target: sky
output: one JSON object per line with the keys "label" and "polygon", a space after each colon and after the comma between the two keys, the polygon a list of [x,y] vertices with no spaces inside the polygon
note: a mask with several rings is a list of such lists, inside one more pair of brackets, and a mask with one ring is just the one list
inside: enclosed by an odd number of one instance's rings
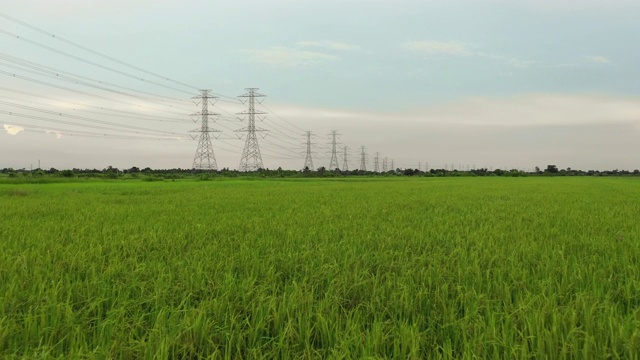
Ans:
{"label": "sky", "polygon": [[[190,168],[198,142],[189,136],[201,125],[189,116],[201,109],[191,99],[203,88],[222,96],[211,109],[222,115],[209,126],[221,130],[212,141],[218,167],[238,168],[244,143],[238,130],[248,125],[235,115],[247,108],[236,100],[252,86],[265,95],[257,109],[269,113],[256,125],[266,130],[259,139],[265,167],[299,169],[304,166],[304,131],[313,131],[314,167],[329,166],[330,130],[338,130],[339,164],[343,162],[343,146],[347,146],[349,168],[360,168],[361,147],[365,146],[369,171],[377,154],[400,168],[488,167],[530,170],[552,164],[564,169],[640,169],[640,48],[636,45],[640,29],[640,2],[623,0],[459,0],[440,1],[418,0],[163,0],[25,0],[4,2],[0,18],[0,168],[36,168],[98,168],[115,167]],[[14,22],[11,17],[50,34]],[[83,50],[59,39],[83,45]],[[94,54],[100,52],[119,62]]]}

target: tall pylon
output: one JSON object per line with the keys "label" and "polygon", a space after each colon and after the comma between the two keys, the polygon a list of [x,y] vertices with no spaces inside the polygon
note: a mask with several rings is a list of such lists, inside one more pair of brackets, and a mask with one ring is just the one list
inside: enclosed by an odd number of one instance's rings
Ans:
{"label": "tall pylon", "polygon": [[374,159],[374,172],[379,173],[380,171],[380,165],[379,152],[376,152]]}
{"label": "tall pylon", "polygon": [[304,167],[303,169],[308,168],[308,169],[313,171],[314,170],[312,157],[312,153],[311,151],[312,145],[311,141],[312,133],[311,131],[307,131],[305,132],[306,140],[306,157]]}
{"label": "tall pylon", "polygon": [[361,146],[361,158],[360,169],[358,170],[366,171],[366,155],[365,146]]}
{"label": "tall pylon", "polygon": [[382,172],[385,173],[388,171],[388,166],[387,168],[388,163],[388,159],[386,157],[383,159],[382,166]]}
{"label": "tall pylon", "polygon": [[329,166],[329,170],[334,170],[339,168],[337,156],[337,136],[339,135],[337,131],[336,130],[332,130],[329,135],[333,138],[331,143],[332,149],[330,162]]}
{"label": "tall pylon", "polygon": [[395,172],[396,168],[395,170],[394,162],[394,159],[391,159],[391,165],[390,170]]}
{"label": "tall pylon", "polygon": [[256,134],[256,132],[264,132],[269,131],[255,126],[256,115],[258,115],[259,120],[262,121],[267,113],[259,110],[255,110],[255,99],[266,96],[257,92],[258,88],[246,88],[247,93],[239,96],[241,98],[245,98],[248,100],[240,100],[244,104],[248,103],[248,110],[237,114],[248,116],[248,126],[235,131],[238,132],[246,132],[246,138],[242,156],[240,161],[239,170],[244,172],[253,171],[264,168]]}
{"label": "tall pylon", "polygon": [[[201,94],[200,96],[193,97],[193,99],[199,99],[201,103],[199,104],[195,100],[196,105],[201,105],[202,107],[201,111],[191,115],[194,116],[200,116],[200,120],[201,124],[200,128],[189,132],[199,133],[199,135],[190,135],[194,140],[198,138],[198,145],[193,162],[192,169],[203,170],[217,170],[217,164],[213,148],[212,146],[210,133],[215,132],[221,132],[220,130],[209,128],[209,116],[219,116],[219,114],[211,112],[207,109],[210,104],[213,106],[215,102],[211,99],[217,99],[217,97],[210,94],[210,90],[200,90]],[[196,123],[198,120],[194,120]]]}
{"label": "tall pylon", "polygon": [[342,171],[348,171],[348,147],[345,145],[343,148],[343,162]]}

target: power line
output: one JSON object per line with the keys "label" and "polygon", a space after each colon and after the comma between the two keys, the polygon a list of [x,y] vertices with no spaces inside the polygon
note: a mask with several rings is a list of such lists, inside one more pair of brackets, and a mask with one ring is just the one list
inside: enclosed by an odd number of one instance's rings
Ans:
{"label": "power line", "polygon": [[66,71],[39,64],[2,53],[0,53],[0,57],[5,61],[8,61],[21,66],[59,77],[63,77],[59,74],[62,74],[68,77],[73,77],[97,83],[101,85],[109,86],[139,93],[159,98],[157,101],[164,102],[171,101],[175,103],[182,103],[186,101],[185,99],[175,98],[148,92],[114,84]]}
{"label": "power line", "polygon": [[[12,73],[7,72],[0,70],[0,74],[20,79],[25,80],[47,86],[60,89],[79,94],[96,98],[100,99],[114,102],[137,107],[143,107],[140,105],[118,100],[99,95],[89,93],[84,91],[72,89],[64,86],[53,84],[43,81]],[[164,111],[164,112],[173,114],[182,115],[184,114],[170,111]]]}
{"label": "power line", "polygon": [[274,112],[269,108],[264,105],[262,105],[264,108],[281,120],[294,127],[300,131],[305,131],[305,130],[288,121],[276,113]]}
{"label": "power line", "polygon": [[290,149],[277,144],[270,141],[268,137],[264,136],[263,141],[267,143],[277,147],[293,153],[299,155],[300,155],[300,152],[298,151],[292,150]]}
{"label": "power line", "polygon": [[26,38],[1,29],[0,28],[0,33],[13,38],[26,42],[30,44],[70,58],[75,60],[81,62],[106,70],[119,74],[123,76],[154,85],[173,90],[179,92],[190,94],[190,92],[183,90],[170,86],[162,84],[152,81],[115,69],[111,67],[107,66],[88,60],[82,58],[58,49],[30,40]]}
{"label": "power line", "polygon": [[[160,103],[157,105],[165,106],[176,109],[181,110],[179,109],[186,110],[185,109],[170,104],[166,104],[164,101],[142,97],[117,90],[106,88],[102,86],[89,83],[81,80],[77,80],[67,76],[57,74],[47,73],[43,70],[35,70],[25,69],[9,64],[0,64],[1,65],[7,67],[34,74],[39,76],[51,78],[57,80],[84,86],[89,87],[95,89],[104,91],[127,97],[131,97],[138,100],[150,102],[155,103]],[[118,101],[117,99],[112,101]]]}
{"label": "power line", "polygon": [[72,115],[60,112],[47,110],[29,106],[14,103],[0,100],[0,104],[8,105],[14,107],[32,111],[39,112],[47,114],[52,115],[85,121],[102,124],[125,128],[133,130],[138,130],[151,132],[155,132],[164,134],[175,135],[175,132],[170,132],[162,131],[134,126],[122,124],[99,120],[84,117],[80,116]]}
{"label": "power line", "polygon": [[156,77],[194,90],[198,90],[199,88],[158,74],[150,71],[117,59],[79,44],[67,39],[56,35],[33,25],[0,12],[0,16],[4,18],[29,28],[54,39],[58,40],[80,49],[130,68]]}
{"label": "power line", "polygon": [[160,140],[164,141],[168,140],[172,141],[181,140],[187,140],[182,138],[157,138],[144,136],[128,135],[110,134],[76,130],[72,130],[40,126],[20,123],[12,121],[12,125],[23,127],[25,131],[38,132],[53,133],[70,136],[79,137],[106,138],[114,139],[137,140]]}
{"label": "power line", "polygon": [[[35,99],[44,99],[54,101],[63,102],[66,104],[78,107],[84,107],[117,113],[118,115],[82,109],[73,108],[71,110],[109,116],[116,116],[124,118],[128,118],[146,121],[172,122],[179,123],[191,123],[191,120],[172,118],[168,117],[131,112],[131,111],[120,110],[91,105],[84,103],[70,102],[66,100],[50,97],[40,94],[32,93],[4,87],[0,87],[0,90],[2,90],[18,94],[26,95],[30,97],[30,102],[35,96]],[[121,115],[126,114],[128,115]]]}
{"label": "power line", "polygon": [[[154,136],[160,136],[157,134],[151,133],[144,131],[136,131],[121,129],[116,129],[108,127],[95,125],[90,125],[80,124],[72,122],[60,120],[51,119],[39,116],[25,114],[0,110],[0,114],[4,114],[6,115],[37,120],[40,120],[55,123],[78,126],[97,129],[104,130],[120,132],[151,135]],[[186,139],[184,138],[179,138],[174,136],[173,138],[178,139]]]}

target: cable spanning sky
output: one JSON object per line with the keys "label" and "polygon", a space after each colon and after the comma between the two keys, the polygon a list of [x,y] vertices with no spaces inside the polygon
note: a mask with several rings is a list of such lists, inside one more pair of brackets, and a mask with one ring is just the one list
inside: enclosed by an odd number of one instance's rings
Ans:
{"label": "cable spanning sky", "polygon": [[231,1],[179,0],[154,1],[24,0],[4,3],[0,18],[0,167],[27,168],[40,162],[43,168],[96,168],[115,167],[190,168],[197,145],[188,132],[199,127],[191,115],[201,109],[190,99],[206,88],[221,97],[211,109],[222,115],[210,126],[223,131],[213,141],[218,167],[238,168],[244,142],[236,131],[247,125],[235,115],[247,109],[237,99],[250,86],[267,95],[259,109],[270,114],[257,125],[270,131],[259,140],[265,167],[301,169],[305,161],[305,131],[313,131],[314,167],[329,166],[330,131],[339,131],[339,158],[342,165],[342,146],[349,146],[349,169],[360,167],[360,146],[366,146],[370,169],[374,152],[403,168],[458,166],[529,169],[554,164],[560,168],[599,169],[640,169],[640,48],[634,45],[640,30],[640,2],[621,0],[426,1],[422,0],[235,0]]}

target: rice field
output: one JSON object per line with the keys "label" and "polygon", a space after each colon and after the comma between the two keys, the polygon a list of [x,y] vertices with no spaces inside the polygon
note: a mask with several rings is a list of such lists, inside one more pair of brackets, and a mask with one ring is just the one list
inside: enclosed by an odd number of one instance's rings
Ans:
{"label": "rice field", "polygon": [[124,359],[463,359],[481,358],[547,359],[639,358],[640,346],[640,180],[629,178],[527,178],[316,179],[181,181],[148,182],[128,181],[0,185],[0,357],[11,359],[105,358]]}

